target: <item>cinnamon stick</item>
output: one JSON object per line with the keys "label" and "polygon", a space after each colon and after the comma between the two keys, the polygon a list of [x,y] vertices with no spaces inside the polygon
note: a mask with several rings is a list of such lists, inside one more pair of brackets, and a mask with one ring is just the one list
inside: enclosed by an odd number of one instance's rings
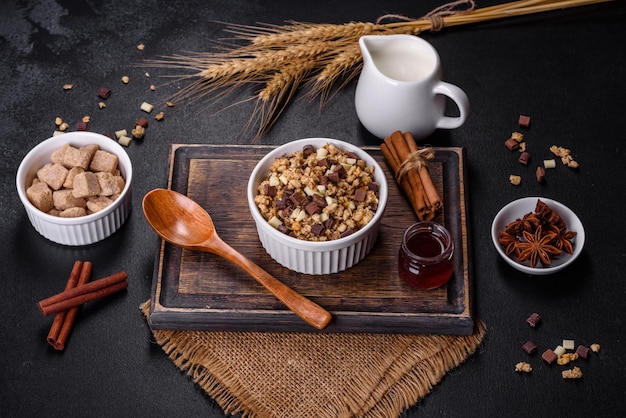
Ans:
{"label": "cinnamon stick", "polygon": [[[427,166],[422,166],[418,171],[421,180],[424,188],[424,191],[434,213],[440,210],[443,204],[441,197],[433,181]],[[405,132],[404,135],[411,153],[418,151],[418,147],[413,136],[410,132]]]}
{"label": "cinnamon stick", "polygon": [[109,295],[127,288],[127,274],[122,271],[101,279],[62,292],[38,302],[38,306],[43,315],[46,316],[53,313],[60,312]]}
{"label": "cinnamon stick", "polygon": [[[67,312],[63,311],[56,314],[48,334],[47,339],[48,343],[52,346],[56,348],[55,345],[60,333],[64,323],[66,316]],[[83,261],[77,260],[74,264],[67,282],[65,287],[65,291],[71,289],[77,286],[83,265]]]}
{"label": "cinnamon stick", "polygon": [[[55,318],[59,315],[65,313],[63,324],[58,334],[52,338],[48,337],[48,343],[52,345],[57,350],[63,350],[71,332],[80,307],[77,306],[56,314]],[[90,279],[93,265],[89,261],[83,263],[79,278],[76,286],[81,286],[87,283]]]}

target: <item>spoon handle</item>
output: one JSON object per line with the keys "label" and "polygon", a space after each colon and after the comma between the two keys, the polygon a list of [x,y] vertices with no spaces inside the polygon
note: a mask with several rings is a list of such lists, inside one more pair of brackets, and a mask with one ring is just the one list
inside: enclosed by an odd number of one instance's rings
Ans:
{"label": "spoon handle", "polygon": [[240,267],[275,296],[297,315],[309,324],[318,329],[324,329],[332,319],[332,315],[326,310],[314,302],[295,291],[268,273],[263,269],[233,248],[222,241],[219,248],[219,254]]}

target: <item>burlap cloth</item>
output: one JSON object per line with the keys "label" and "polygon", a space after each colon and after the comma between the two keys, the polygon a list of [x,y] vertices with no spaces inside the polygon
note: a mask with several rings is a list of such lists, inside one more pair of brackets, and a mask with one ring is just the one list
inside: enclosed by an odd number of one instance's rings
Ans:
{"label": "burlap cloth", "polygon": [[[398,417],[403,410],[415,404],[439,382],[447,372],[461,363],[475,351],[485,335],[486,326],[478,320],[473,335],[463,336],[368,334],[292,333],[230,332],[152,330],[155,339],[179,369],[184,371],[229,414],[240,414],[244,417],[286,417],[291,418],[310,417],[314,418],[335,417]],[[140,307],[146,317],[151,305],[149,300]]]}

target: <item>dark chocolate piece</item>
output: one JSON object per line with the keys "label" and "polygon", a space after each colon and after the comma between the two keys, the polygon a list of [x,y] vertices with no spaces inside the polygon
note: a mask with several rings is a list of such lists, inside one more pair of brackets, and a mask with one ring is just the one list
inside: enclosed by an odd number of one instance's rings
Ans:
{"label": "dark chocolate piece", "polygon": [[580,358],[587,359],[590,349],[587,347],[583,345],[579,345],[577,349],[576,348],[576,353]]}
{"label": "dark chocolate piece", "polygon": [[546,349],[542,355],[542,358],[546,363],[551,364],[557,359],[557,356],[555,352],[554,354],[554,351],[550,349]]}
{"label": "dark chocolate piece", "polygon": [[536,313],[532,313],[527,319],[527,323],[532,327],[534,328],[538,326],[541,321],[541,317],[540,315]]}
{"label": "dark chocolate piece", "polygon": [[144,128],[148,128],[149,123],[147,119],[143,117],[141,117],[135,122],[135,126],[140,126]]}
{"label": "dark chocolate piece", "polygon": [[325,229],[323,225],[321,224],[313,224],[311,228],[311,233],[316,236],[319,236],[324,230]]}
{"label": "dark chocolate piece", "polygon": [[324,175],[319,178],[319,185],[324,185],[328,184],[329,179],[328,178],[326,175]]}
{"label": "dark chocolate piece", "polygon": [[295,192],[297,193],[293,193],[289,198],[294,204],[299,205],[306,200],[306,196],[299,192]]}
{"label": "dark chocolate piece", "polygon": [[305,208],[304,208],[308,215],[310,216],[318,212],[319,212],[319,207],[316,202],[311,201],[311,202],[306,205]]}
{"label": "dark chocolate piece", "polygon": [[529,127],[530,123],[530,116],[522,115],[520,115],[519,118],[518,122],[520,127],[524,127],[525,128]]}
{"label": "dark chocolate piece", "polygon": [[339,182],[340,178],[339,173],[337,172],[332,172],[327,175],[327,176],[330,182],[337,184]]}
{"label": "dark chocolate piece", "polygon": [[367,191],[363,189],[357,189],[355,192],[354,196],[354,200],[358,202],[362,202],[365,201],[367,195]]}
{"label": "dark chocolate piece", "polygon": [[545,175],[545,171],[544,167],[540,166],[538,166],[536,170],[536,179],[539,183],[543,182]]}
{"label": "dark chocolate piece", "polygon": [[97,93],[100,98],[105,99],[105,100],[109,98],[111,94],[111,90],[105,87],[101,87],[98,89],[98,93]]}
{"label": "dark chocolate piece", "polygon": [[522,152],[518,160],[521,164],[526,165],[528,164],[531,156],[530,153],[526,152]]}
{"label": "dark chocolate piece", "polygon": [[379,184],[376,182],[369,182],[368,185],[369,190],[371,190],[375,192],[378,192],[379,190]]}
{"label": "dark chocolate piece", "polygon": [[504,143],[507,148],[511,151],[515,150],[519,147],[519,143],[513,138],[509,138]]}
{"label": "dark chocolate piece", "polygon": [[303,155],[305,159],[315,151],[314,147],[312,145],[308,144],[303,147]]}
{"label": "dark chocolate piece", "polygon": [[348,229],[340,234],[340,238],[343,238],[348,236],[352,234],[353,234],[354,231],[352,229],[348,228]]}
{"label": "dark chocolate piece", "polygon": [[537,347],[535,343],[533,341],[529,340],[525,344],[524,343],[522,347],[525,352],[530,355],[536,352]]}
{"label": "dark chocolate piece", "polygon": [[87,122],[81,122],[83,121],[77,123],[76,131],[89,131],[89,126]]}

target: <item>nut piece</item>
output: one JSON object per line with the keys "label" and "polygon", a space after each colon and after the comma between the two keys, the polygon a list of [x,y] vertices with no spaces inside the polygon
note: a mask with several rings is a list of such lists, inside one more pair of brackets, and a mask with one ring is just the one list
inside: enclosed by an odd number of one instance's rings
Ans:
{"label": "nut piece", "polygon": [[64,84],[63,87],[64,90],[71,90],[73,88],[73,84]]}
{"label": "nut piece", "polygon": [[137,46],[137,50],[143,51],[145,47],[145,45],[143,44],[138,44]]}
{"label": "nut piece", "polygon": [[144,127],[140,125],[136,125],[135,127],[131,132],[134,138],[139,139],[143,138],[143,137],[145,133],[145,129]]}
{"label": "nut piece", "polygon": [[55,120],[55,124],[56,126],[60,126],[63,122],[62,118],[60,117],[56,117]]}
{"label": "nut piece", "polygon": [[510,175],[509,178],[509,180],[511,184],[516,186],[521,184],[521,176],[515,175]]}
{"label": "nut piece", "polygon": [[155,120],[160,121],[162,121],[163,120],[165,116],[164,112],[160,112],[155,115]]}
{"label": "nut piece", "polygon": [[515,141],[519,143],[523,141],[524,136],[522,133],[518,132],[514,132],[511,134],[511,138],[515,140]]}
{"label": "nut piece", "polygon": [[566,353],[557,359],[557,364],[561,365],[565,365],[574,360],[578,359],[578,354],[574,353]]}
{"label": "nut piece", "polygon": [[122,79],[121,79],[124,84],[128,84],[130,80],[131,79],[127,76],[123,76]]}
{"label": "nut piece", "polygon": [[600,344],[594,343],[592,344],[591,344],[590,348],[592,352],[597,353],[599,352],[601,347]]}
{"label": "nut piece", "polygon": [[563,379],[578,379],[583,377],[582,371],[579,367],[575,367],[572,369],[568,370],[564,370],[562,371],[562,375]]}
{"label": "nut piece", "polygon": [[528,373],[532,372],[532,366],[528,363],[524,362],[520,362],[515,365],[515,371],[518,372],[523,372]]}

